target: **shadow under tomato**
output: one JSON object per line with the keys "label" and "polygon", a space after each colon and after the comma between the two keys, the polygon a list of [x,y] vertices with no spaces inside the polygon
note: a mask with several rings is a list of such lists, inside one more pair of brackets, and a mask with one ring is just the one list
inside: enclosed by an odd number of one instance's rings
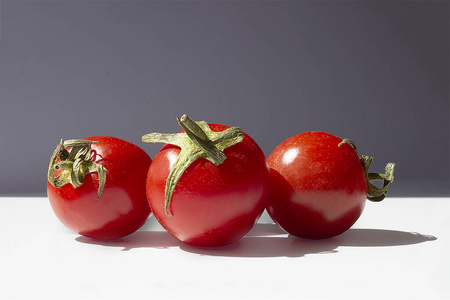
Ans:
{"label": "shadow under tomato", "polygon": [[165,231],[138,231],[125,237],[117,239],[109,240],[98,240],[83,236],[78,236],[75,240],[82,243],[99,245],[107,247],[115,247],[122,248],[121,251],[128,251],[132,249],[141,248],[148,248],[165,249],[175,247],[181,247],[183,243],[178,240]]}
{"label": "shadow under tomato", "polygon": [[417,233],[391,230],[373,229],[350,229],[346,232],[333,238],[317,240],[311,240],[299,238],[291,235],[277,236],[246,236],[235,243],[226,246],[214,248],[200,248],[182,244],[180,248],[185,251],[205,255],[231,257],[302,257],[311,254],[323,254],[336,253],[339,247],[388,247],[410,245],[436,240],[436,237]]}
{"label": "shadow under tomato", "polygon": [[137,248],[153,248],[157,249],[178,248],[187,252],[201,255],[231,257],[300,257],[311,254],[337,253],[339,247],[385,247],[402,246],[416,244],[436,240],[436,237],[412,232],[378,229],[363,229],[359,228],[351,229],[340,235],[332,238],[320,240],[312,240],[302,239],[285,233],[275,224],[257,224],[248,234],[238,241],[232,244],[220,247],[197,247],[184,244],[165,231],[138,231],[124,238],[113,240],[96,240],[82,236],[75,238],[79,242],[89,244],[95,244],[108,247],[118,247],[125,251]]}
{"label": "shadow under tomato", "polygon": [[[156,226],[152,222],[143,226],[140,230],[122,238],[109,240],[100,240],[82,236],[77,237],[75,240],[82,243],[99,245],[109,247],[116,247],[123,248],[122,251],[128,251],[135,248],[154,248],[161,249],[177,247],[181,248],[188,245],[175,238],[159,226]],[[272,235],[279,235],[283,234],[286,235],[284,231],[275,224],[256,224],[251,231],[247,233],[246,237],[259,236],[257,237]],[[197,247],[191,246],[194,248],[200,248],[202,247]],[[220,249],[224,247],[216,247]]]}

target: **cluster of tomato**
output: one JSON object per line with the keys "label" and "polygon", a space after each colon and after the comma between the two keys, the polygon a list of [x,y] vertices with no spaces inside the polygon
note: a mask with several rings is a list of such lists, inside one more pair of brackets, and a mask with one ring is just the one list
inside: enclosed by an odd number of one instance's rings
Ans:
{"label": "cluster of tomato", "polygon": [[[393,181],[393,163],[387,165],[385,174],[368,173],[371,158],[359,155],[353,142],[324,132],[308,132],[295,135],[278,145],[267,159],[258,144],[239,128],[193,121],[185,115],[178,122],[183,130],[175,134],[150,133],[142,137],[143,142],[166,143],[152,161],[145,151],[132,143],[114,137],[98,136],[77,140],[61,140],[51,159],[48,172],[47,194],[55,214],[65,226],[82,235],[97,239],[113,239],[123,237],[139,229],[152,214],[167,231],[182,242],[197,246],[222,246],[236,241],[245,235],[255,224],[265,209],[273,220],[288,233],[302,238],[317,239],[328,238],[339,234],[350,228],[362,213],[366,199],[380,201],[386,194],[388,184]],[[371,184],[371,180],[383,180],[383,187],[378,188]]]}

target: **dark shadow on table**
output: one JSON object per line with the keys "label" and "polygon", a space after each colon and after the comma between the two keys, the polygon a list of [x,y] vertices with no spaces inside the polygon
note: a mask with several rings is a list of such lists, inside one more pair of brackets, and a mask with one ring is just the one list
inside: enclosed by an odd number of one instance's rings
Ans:
{"label": "dark shadow on table", "polygon": [[339,247],[383,247],[404,246],[436,240],[436,237],[413,232],[400,231],[381,229],[369,229],[359,228],[351,229],[340,235],[332,238],[319,240],[312,240],[302,239],[285,233],[275,224],[257,224],[248,234],[238,241],[230,245],[219,247],[195,247],[182,243],[165,231],[138,231],[124,238],[105,241],[93,239],[81,236],[76,238],[79,243],[94,244],[110,247],[118,247],[125,251],[137,248],[154,248],[163,249],[176,247],[184,251],[201,255],[231,257],[301,257],[310,254],[336,253]]}

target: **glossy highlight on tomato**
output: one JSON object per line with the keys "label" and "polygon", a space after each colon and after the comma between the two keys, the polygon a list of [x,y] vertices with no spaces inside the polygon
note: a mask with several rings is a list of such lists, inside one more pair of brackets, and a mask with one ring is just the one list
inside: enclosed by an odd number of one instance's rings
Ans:
{"label": "glossy highlight on tomato", "polygon": [[[199,158],[189,165],[180,178],[173,192],[168,213],[165,208],[165,190],[169,174],[181,152],[181,147],[173,145],[166,144],[154,158],[147,177],[147,195],[150,206],[157,220],[168,232],[181,241],[190,245],[199,246],[222,246],[236,241],[246,234],[258,220],[265,208],[268,190],[269,172],[264,153],[253,139],[245,133],[242,141],[223,150],[226,157],[222,164],[216,165],[205,158]],[[210,129],[214,132],[220,132],[231,127],[218,124],[209,124]]]}
{"label": "glossy highlight on tomato", "polygon": [[307,132],[290,137],[275,148],[268,158],[271,173],[270,192],[267,209],[268,213],[277,224],[287,232],[298,237],[313,239],[320,239],[332,237],[342,233],[351,227],[362,214],[365,204],[367,193],[367,187],[366,174],[358,154],[348,143],[342,143],[342,139],[326,132]]}
{"label": "glossy highlight on tomato", "polygon": [[69,183],[57,188],[47,181],[47,193],[51,206],[59,220],[68,228],[84,236],[99,239],[113,239],[123,237],[134,232],[145,223],[151,212],[146,197],[145,182],[151,159],[146,152],[139,147],[127,141],[118,138],[105,136],[93,136],[81,140],[99,142],[91,145],[89,160],[106,169],[105,184],[100,196],[98,195],[100,179],[98,172],[93,172],[84,176],[84,182],[76,188]]}

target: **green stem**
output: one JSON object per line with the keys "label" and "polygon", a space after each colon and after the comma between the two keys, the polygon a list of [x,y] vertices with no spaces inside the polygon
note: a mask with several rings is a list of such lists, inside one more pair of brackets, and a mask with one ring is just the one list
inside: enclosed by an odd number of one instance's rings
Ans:
{"label": "green stem", "polygon": [[[97,172],[99,176],[99,186],[97,195],[97,199],[101,196],[106,182],[106,174],[107,170],[101,165],[90,160],[91,148],[91,144],[95,144],[99,143],[95,141],[77,140],[69,140],[65,141],[61,139],[50,160],[47,177],[50,184],[58,188],[70,183],[75,189],[84,183],[84,179],[87,174]],[[61,171],[59,175],[55,176],[55,171]],[[71,147],[70,151],[66,150]]]}
{"label": "green stem", "polygon": [[199,158],[205,158],[217,166],[221,164],[225,161],[226,157],[223,150],[242,141],[244,137],[242,130],[238,127],[232,127],[220,132],[213,132],[205,121],[196,122],[191,119],[185,114],[181,118],[177,118],[178,123],[185,132],[181,133],[173,134],[152,133],[144,135],[141,140],[145,143],[163,143],[175,145],[180,147],[181,151],[170,172],[166,182],[165,193],[165,213],[169,216],[174,216],[170,211],[170,205],[173,193],[178,182],[181,177],[190,165]]}
{"label": "green stem", "polygon": [[[383,200],[386,196],[388,191],[389,184],[393,182],[394,178],[394,174],[395,164],[391,162],[386,165],[384,174],[376,173],[369,172],[370,165],[373,161],[373,157],[371,157],[364,155],[360,156],[357,150],[356,145],[351,139],[343,139],[338,146],[339,147],[346,143],[350,144],[357,154],[361,162],[365,172],[367,185],[367,199],[373,202],[379,202]],[[383,186],[379,188],[372,184],[372,181],[383,181]]]}
{"label": "green stem", "polygon": [[209,160],[217,166],[224,162],[226,158],[225,154],[217,148],[214,144],[208,137],[204,131],[195,122],[190,119],[184,114],[181,120],[177,118],[178,123],[183,129],[191,140],[198,148],[199,150],[204,152],[208,160]]}

